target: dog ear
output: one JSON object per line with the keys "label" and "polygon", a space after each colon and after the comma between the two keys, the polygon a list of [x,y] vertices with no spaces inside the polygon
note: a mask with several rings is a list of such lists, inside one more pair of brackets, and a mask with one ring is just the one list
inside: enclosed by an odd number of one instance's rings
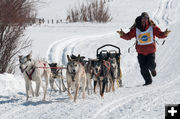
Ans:
{"label": "dog ear", "polygon": [[69,55],[67,55],[68,62],[69,61],[71,61],[71,59]]}
{"label": "dog ear", "polygon": [[18,55],[19,59],[23,58],[22,57],[22,55]]}
{"label": "dog ear", "polygon": [[78,63],[80,60],[80,53],[77,58]]}
{"label": "dog ear", "polygon": [[18,55],[19,59],[20,64],[21,63],[22,55]]}
{"label": "dog ear", "polygon": [[26,56],[29,61],[32,57],[32,52],[31,50],[30,54],[29,54]]}
{"label": "dog ear", "polygon": [[78,58],[73,54],[69,57],[74,60]]}

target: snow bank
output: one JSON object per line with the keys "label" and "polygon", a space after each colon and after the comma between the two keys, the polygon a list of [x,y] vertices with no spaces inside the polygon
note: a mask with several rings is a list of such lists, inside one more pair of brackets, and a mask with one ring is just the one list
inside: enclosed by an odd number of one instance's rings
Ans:
{"label": "snow bank", "polygon": [[0,89],[1,95],[4,94],[6,94],[8,92],[13,92],[22,91],[23,88],[24,90],[24,81],[23,77],[19,76],[20,75],[16,75],[5,73],[4,74],[0,74]]}

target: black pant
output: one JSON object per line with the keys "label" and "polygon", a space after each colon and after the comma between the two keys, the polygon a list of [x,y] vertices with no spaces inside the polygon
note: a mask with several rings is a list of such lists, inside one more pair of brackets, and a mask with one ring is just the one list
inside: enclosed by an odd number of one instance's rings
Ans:
{"label": "black pant", "polygon": [[151,71],[155,70],[156,66],[155,59],[155,53],[147,55],[138,54],[138,61],[140,66],[140,70],[143,77],[145,81],[145,84],[149,84],[152,83],[152,78],[150,73],[149,70]]}

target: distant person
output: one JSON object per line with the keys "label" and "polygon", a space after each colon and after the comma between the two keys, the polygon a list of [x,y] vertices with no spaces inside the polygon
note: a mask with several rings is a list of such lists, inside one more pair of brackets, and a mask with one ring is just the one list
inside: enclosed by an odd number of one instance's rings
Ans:
{"label": "distant person", "polygon": [[[122,29],[119,31],[116,32],[119,33],[120,37],[126,40],[130,40],[135,37],[136,39],[136,50],[138,54],[137,58],[140,66],[140,70],[143,77],[145,81],[145,84],[142,86],[144,86],[148,85],[152,83],[152,79],[151,75],[155,77],[157,73],[156,70],[155,56],[156,48],[155,40],[155,36],[159,38],[166,38],[171,31],[167,29],[163,32],[161,30],[158,26],[156,26],[154,22],[152,20],[151,21],[147,12],[143,12],[140,16],[137,17],[133,26],[131,27],[129,32],[127,33],[125,33]],[[151,71],[151,74],[150,73]]]}

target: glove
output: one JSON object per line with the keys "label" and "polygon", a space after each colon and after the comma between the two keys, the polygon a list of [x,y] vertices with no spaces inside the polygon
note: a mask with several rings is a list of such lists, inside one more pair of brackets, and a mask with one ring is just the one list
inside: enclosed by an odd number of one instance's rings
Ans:
{"label": "glove", "polygon": [[125,34],[123,30],[122,29],[119,31],[115,31],[121,36],[123,36]]}
{"label": "glove", "polygon": [[167,29],[164,31],[164,35],[167,36],[168,36],[168,35],[171,31]]}

